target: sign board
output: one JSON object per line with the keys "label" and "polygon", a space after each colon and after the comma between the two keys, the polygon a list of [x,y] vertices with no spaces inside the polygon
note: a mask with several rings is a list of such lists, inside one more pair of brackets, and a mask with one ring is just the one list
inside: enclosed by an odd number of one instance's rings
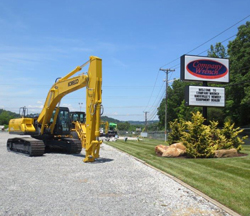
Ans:
{"label": "sign board", "polygon": [[148,137],[148,133],[146,132],[141,132],[140,136],[144,138],[147,138]]}
{"label": "sign board", "polygon": [[219,107],[224,107],[225,105],[225,88],[217,87],[194,86],[193,86],[186,86],[185,93],[185,105],[188,106],[200,106]]}
{"label": "sign board", "polygon": [[184,55],[182,56],[181,57],[181,80],[188,81],[208,81],[213,82],[228,83],[229,81],[229,59],[215,58],[198,56]]}

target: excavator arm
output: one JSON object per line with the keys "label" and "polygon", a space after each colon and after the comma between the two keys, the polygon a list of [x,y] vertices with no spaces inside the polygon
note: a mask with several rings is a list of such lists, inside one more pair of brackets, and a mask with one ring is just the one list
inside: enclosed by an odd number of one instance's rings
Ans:
{"label": "excavator arm", "polygon": [[[48,126],[48,122],[49,123],[52,116],[52,114],[57,104],[59,104],[62,98],[66,95],[74,91],[84,87],[87,85],[88,81],[88,75],[86,75],[82,74],[82,75],[71,78],[70,77],[81,70],[83,66],[78,66],[66,76],[60,79],[53,85],[48,93],[44,106],[37,120],[38,123],[41,124],[41,132],[39,133],[43,134],[44,132],[44,128]],[[56,118],[58,113],[56,113],[55,118]],[[50,132],[53,133],[53,130]],[[57,121],[52,121],[55,122]]]}
{"label": "excavator arm", "polygon": [[99,153],[100,145],[103,142],[99,140],[100,134],[99,128],[100,128],[101,105],[102,101],[102,63],[101,59],[95,59],[96,63],[95,64],[91,64],[89,70],[92,72],[88,74],[88,84],[86,92],[86,150],[86,155],[84,160],[85,162],[90,161],[94,161],[94,159],[99,157]]}

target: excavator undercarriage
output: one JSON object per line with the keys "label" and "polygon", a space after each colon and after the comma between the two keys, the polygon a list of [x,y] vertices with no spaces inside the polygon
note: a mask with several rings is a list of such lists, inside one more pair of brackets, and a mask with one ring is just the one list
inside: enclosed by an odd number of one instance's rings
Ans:
{"label": "excavator undercarriage", "polygon": [[30,156],[42,156],[45,152],[45,146],[42,140],[38,140],[30,137],[18,137],[14,138],[8,139],[7,144],[7,150],[10,151],[18,152],[26,154]]}
{"label": "excavator undercarriage", "polygon": [[78,154],[80,153],[82,149],[82,145],[80,140],[79,139],[69,138],[65,138],[57,140],[49,140],[45,141],[36,139],[31,137],[19,137],[17,138],[12,138],[8,139],[7,144],[7,150],[21,153],[26,154],[29,156],[41,156],[45,153],[55,152],[71,154]]}

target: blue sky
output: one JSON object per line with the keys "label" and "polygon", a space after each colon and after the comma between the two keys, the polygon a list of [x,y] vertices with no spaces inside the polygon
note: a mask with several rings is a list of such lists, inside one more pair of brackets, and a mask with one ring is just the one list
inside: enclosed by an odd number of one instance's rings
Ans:
{"label": "blue sky", "polygon": [[[156,110],[164,94],[165,85],[164,80],[165,74],[159,71],[159,67],[168,68],[176,68],[175,72],[170,74],[169,79],[179,78],[180,74],[178,65],[180,56],[187,53],[250,14],[250,0],[244,0],[191,0],[164,0],[133,0],[119,1],[109,0],[103,1],[65,0],[35,0],[1,0],[0,8],[0,108],[17,112],[22,105],[28,107],[30,113],[39,113],[46,98],[47,93],[57,77],[62,77],[79,65],[87,61],[92,54],[103,59],[103,97],[104,115],[121,120],[144,120],[144,111],[148,111],[148,119],[157,119]],[[237,27],[246,22],[250,17],[243,21],[209,42],[189,53],[195,55],[199,54],[206,55],[210,45],[226,40],[223,44],[227,46],[228,42],[227,38],[234,39],[237,32]],[[81,109],[85,111],[85,89],[81,89],[64,97],[61,102],[61,106],[67,106],[72,110],[80,110],[79,103],[83,103]]]}

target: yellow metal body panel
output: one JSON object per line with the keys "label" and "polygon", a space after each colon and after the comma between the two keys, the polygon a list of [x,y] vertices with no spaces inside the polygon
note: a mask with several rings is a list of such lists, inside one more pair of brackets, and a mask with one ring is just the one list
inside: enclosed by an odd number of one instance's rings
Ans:
{"label": "yellow metal body panel", "polygon": [[100,126],[100,118],[102,98],[102,60],[99,58],[93,58],[89,60],[91,61],[88,74],[88,86],[86,90],[86,147],[85,152],[86,150],[86,155],[84,161],[84,162],[93,161],[94,159],[99,157],[99,152],[102,141],[99,140],[100,132],[99,130]]}
{"label": "yellow metal body panel", "polygon": [[9,122],[9,132],[12,133],[20,134],[31,133],[35,133],[36,131],[35,127],[34,126],[34,120],[31,118],[19,118],[17,119],[11,119]]}
{"label": "yellow metal body panel", "polygon": [[75,129],[74,130],[72,130],[76,132],[78,136],[81,141],[82,145],[82,148],[86,149],[86,125],[83,123],[76,121],[72,123],[76,124],[75,125]]}
{"label": "yellow metal body panel", "polygon": [[101,121],[101,125],[105,125],[105,134],[107,134],[109,129],[109,122],[107,121],[103,122],[105,121]]}

